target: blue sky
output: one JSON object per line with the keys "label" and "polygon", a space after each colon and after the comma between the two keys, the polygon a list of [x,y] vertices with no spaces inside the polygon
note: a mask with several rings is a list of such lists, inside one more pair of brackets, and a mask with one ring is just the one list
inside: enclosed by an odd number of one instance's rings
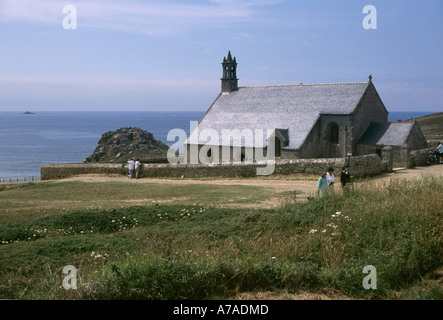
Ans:
{"label": "blue sky", "polygon": [[[0,0],[0,111],[59,111],[86,110],[109,111],[119,110],[144,111],[154,110],[167,111],[205,111],[220,91],[221,63],[229,50],[237,58],[239,86],[281,84],[346,82],[367,81],[369,74],[373,74],[373,81],[381,97],[389,111],[443,111],[443,0],[341,0],[337,1],[261,0],[120,1],[108,0],[83,1],[35,0]],[[77,29],[67,30],[63,28],[63,7],[72,4],[77,10]],[[377,10],[377,30],[367,30],[362,26],[365,5],[373,5]]]}

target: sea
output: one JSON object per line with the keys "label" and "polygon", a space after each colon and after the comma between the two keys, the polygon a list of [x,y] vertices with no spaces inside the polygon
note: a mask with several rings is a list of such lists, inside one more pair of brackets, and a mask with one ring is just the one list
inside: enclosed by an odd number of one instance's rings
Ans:
{"label": "sea", "polygon": [[[199,121],[204,114],[202,111],[162,112],[127,112],[123,111],[119,112],[65,112],[36,112],[32,114],[26,114],[22,112],[0,112],[0,181],[7,179],[20,179],[33,177],[39,180],[41,166],[45,164],[68,163],[80,163],[94,151],[103,133],[116,130],[123,127],[138,127],[152,133],[154,137],[170,147],[176,141],[167,141],[169,130],[178,129],[184,130],[188,135],[191,129],[191,121]],[[405,120],[430,114],[434,112],[389,112],[389,121]]]}

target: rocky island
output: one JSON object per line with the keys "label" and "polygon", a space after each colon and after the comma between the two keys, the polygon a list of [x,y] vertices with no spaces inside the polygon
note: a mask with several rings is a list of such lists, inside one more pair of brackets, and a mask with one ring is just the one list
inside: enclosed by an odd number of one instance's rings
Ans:
{"label": "rocky island", "polygon": [[136,127],[126,127],[104,133],[99,141],[97,146],[91,156],[87,157],[82,163],[95,163],[99,162],[104,163],[125,163],[130,157],[140,159],[141,162],[147,163],[151,163],[155,162],[159,163],[163,163],[167,162],[167,152],[169,147],[160,141],[155,139],[152,133],[146,131]]}

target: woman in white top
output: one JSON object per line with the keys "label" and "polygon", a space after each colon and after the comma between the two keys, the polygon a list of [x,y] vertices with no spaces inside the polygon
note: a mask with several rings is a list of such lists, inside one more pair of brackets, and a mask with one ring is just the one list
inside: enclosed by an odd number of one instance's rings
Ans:
{"label": "woman in white top", "polygon": [[326,177],[329,187],[333,187],[333,186],[335,182],[335,174],[333,173],[334,169],[333,168],[329,168],[326,174]]}

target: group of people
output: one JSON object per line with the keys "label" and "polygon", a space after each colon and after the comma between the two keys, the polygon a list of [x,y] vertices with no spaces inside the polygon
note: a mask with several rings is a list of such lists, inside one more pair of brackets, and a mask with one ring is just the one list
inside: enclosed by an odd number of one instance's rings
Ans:
{"label": "group of people", "polygon": [[140,176],[140,169],[143,164],[141,163],[140,163],[139,159],[135,159],[131,158],[128,161],[128,168],[129,172],[128,174],[128,178],[134,178],[134,174],[135,172],[135,177],[137,180]]}
{"label": "group of people", "polygon": [[[317,185],[317,191],[320,195],[322,197],[325,195],[328,190],[334,188],[335,182],[335,177],[334,170],[333,168],[329,168],[326,173],[325,171],[319,179]],[[347,184],[351,182],[351,178],[349,170],[349,166],[344,166],[340,175],[340,183],[343,190],[345,190]]]}

